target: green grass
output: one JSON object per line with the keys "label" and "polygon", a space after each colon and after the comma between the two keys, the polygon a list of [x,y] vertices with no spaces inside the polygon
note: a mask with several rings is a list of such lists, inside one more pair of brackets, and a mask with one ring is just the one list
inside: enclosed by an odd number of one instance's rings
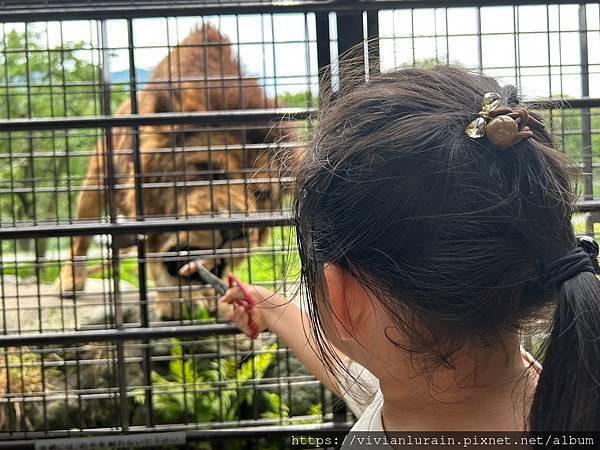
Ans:
{"label": "green grass", "polygon": [[40,280],[44,283],[53,283],[56,279],[60,270],[57,264],[51,264],[36,268],[35,263],[29,262],[24,263],[20,263],[16,265],[12,263],[5,263],[2,268],[2,275],[14,275],[20,279],[32,277],[37,277],[39,271]]}
{"label": "green grass", "polygon": [[296,247],[296,237],[295,230],[291,227],[283,227],[272,230],[264,246],[275,251],[271,252],[267,251],[253,255],[234,270],[234,274],[240,277],[242,281],[250,283],[266,283],[280,280],[297,281],[300,273],[300,262],[298,254],[295,250],[289,250]]}
{"label": "green grass", "polygon": [[[120,280],[139,288],[138,265],[137,259],[129,258],[128,259],[122,260],[120,264]],[[88,278],[101,279],[109,278],[111,275],[111,271],[99,264],[92,264],[88,266]],[[149,288],[154,286],[151,280],[148,280]]]}
{"label": "green grass", "polygon": [[[39,278],[44,283],[51,284],[55,282],[59,275],[61,266],[58,261],[43,263],[37,266],[37,272],[35,262],[27,261],[16,264],[6,263],[2,268],[3,275],[14,275],[21,279],[31,277],[37,277],[39,270]],[[139,287],[138,264],[134,258],[123,260],[120,265],[120,279],[136,287]],[[88,261],[88,278],[97,279],[107,279],[111,277],[111,272],[106,264],[103,265],[101,260],[97,259],[92,259]],[[151,280],[148,281],[151,288],[153,285]],[[66,264],[63,260],[62,264]]]}

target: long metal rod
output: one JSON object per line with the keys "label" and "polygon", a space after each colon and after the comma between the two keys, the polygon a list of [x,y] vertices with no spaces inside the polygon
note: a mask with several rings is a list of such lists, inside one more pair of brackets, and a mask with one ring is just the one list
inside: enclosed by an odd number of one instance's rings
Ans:
{"label": "long metal rod", "polygon": [[[172,113],[160,113],[139,115],[135,114],[112,116],[98,116],[80,117],[17,119],[0,120],[0,132],[11,131],[25,131],[53,129],[96,128],[115,127],[121,126],[126,127],[150,125],[163,125],[186,124],[203,126],[248,125],[264,125],[268,121],[280,121],[285,118],[302,120],[307,118],[317,110],[313,108],[276,108],[272,109],[264,109],[198,112]],[[600,107],[600,98],[597,103]]]}
{"label": "long metal rod", "polygon": [[[138,115],[101,116],[81,117],[44,118],[0,120],[0,132],[63,129],[116,127],[121,126],[126,127],[152,125],[165,125],[186,124],[202,126],[251,125],[263,125],[268,121],[279,121],[284,118],[300,120],[306,119],[317,112],[317,108],[276,108],[272,109],[239,110],[200,112],[170,113],[161,113]],[[528,102],[532,109],[572,109],[600,107],[600,98],[582,98],[580,99],[569,99],[541,100]]]}
{"label": "long metal rod", "polygon": [[[328,12],[319,12],[315,14],[316,30],[317,61],[319,74],[319,87],[321,91],[326,90],[331,88],[330,82],[331,73],[330,66],[331,62],[330,45],[330,39],[329,16]],[[321,84],[326,82],[326,85]]]}
{"label": "long metal rod", "polygon": [[[139,134],[139,128],[137,125],[132,127],[133,172],[136,220],[141,221],[145,220],[144,196],[142,190],[143,170]],[[137,262],[138,270],[140,319],[142,327],[149,327],[150,314],[147,291],[147,270],[146,259],[145,236],[137,233]],[[129,71],[130,87],[129,95],[132,114],[138,114],[138,95],[135,56],[134,35],[132,19],[127,19],[127,26]],[[144,341],[143,358],[142,368],[144,373],[145,398],[144,403],[146,414],[146,425],[150,427],[154,425],[153,402],[151,372],[151,348],[149,341]],[[121,401],[126,403],[126,383],[124,383],[121,390]],[[125,367],[124,363],[119,365]],[[125,369],[123,369],[125,377]]]}
{"label": "long metal rod", "polygon": [[[364,43],[363,14],[360,10],[346,12],[340,12],[336,14],[337,34],[339,85],[340,91],[344,91],[347,86],[353,86],[345,81],[350,77],[355,76],[354,69],[354,58],[358,59],[359,55],[363,60],[364,48],[362,54],[354,53],[360,44]],[[345,55],[350,56],[351,62],[344,58]],[[360,69],[366,74],[367,70]],[[366,60],[360,64],[367,64]]]}
{"label": "long metal rod", "polygon": [[[592,165],[593,161],[592,148],[592,131],[591,112],[589,107],[585,107],[581,109],[581,120],[582,144],[581,153],[584,176],[584,199],[589,200],[593,199],[593,172]],[[590,84],[588,54],[587,24],[586,9],[586,5],[579,5],[578,11],[579,17],[579,45],[580,51],[581,83],[581,97],[589,97],[590,91]]]}
{"label": "long metal rod", "polygon": [[[304,425],[269,425],[220,429],[171,431],[164,429],[145,429],[141,427],[130,427],[135,434],[127,435],[128,436],[150,437],[155,436],[158,443],[161,437],[169,437],[176,440],[187,442],[213,440],[270,437],[281,437],[294,435],[303,436],[307,435],[329,437],[336,435],[341,441],[344,435],[349,431],[353,424],[349,422],[337,423],[312,424]],[[49,438],[45,437],[40,439],[25,439],[5,441],[0,440],[0,448],[7,448],[13,450],[30,450],[42,448],[46,444],[51,449],[53,439],[64,437],[69,438],[79,437],[72,432],[56,432]],[[111,430],[86,430],[84,439],[88,446],[94,442],[94,437],[107,437],[114,436],[116,440],[124,435],[117,435]]]}
{"label": "long metal rod", "polygon": [[176,337],[206,337],[214,335],[229,335],[241,333],[237,326],[229,324],[206,324],[202,325],[189,325],[173,326],[145,327],[114,329],[86,330],[67,332],[1,335],[0,336],[0,347],[35,345],[54,345],[58,344],[65,345],[87,342],[120,342],[136,340],[157,339]]}
{"label": "long metal rod", "polygon": [[[362,53],[364,67],[363,72],[365,76],[370,72],[368,66],[369,62],[368,57],[364,59],[364,54],[366,38],[365,34],[369,31],[364,29],[364,14],[361,10],[349,12],[341,12],[337,13],[337,35],[339,78],[339,88],[341,93],[353,85],[347,81],[353,75],[352,68],[352,64],[345,61],[343,55],[350,53],[361,44],[363,44]],[[333,422],[342,422],[346,420],[348,413],[346,403],[341,401],[334,401],[332,406]],[[378,35],[369,36],[378,40]],[[367,51],[369,47],[367,44]]]}
{"label": "long metal rod", "polygon": [[[140,221],[134,221],[118,223],[96,223],[46,224],[10,227],[0,227],[0,240],[7,239],[19,239],[37,237],[58,237],[88,235],[118,235],[138,233],[169,232],[184,230],[237,229],[241,228],[288,226],[293,225],[293,216],[289,213],[255,213],[251,215],[240,214],[223,217],[191,218],[183,219],[159,219]],[[580,213],[600,211],[600,200],[580,201],[575,206],[575,211]]]}
{"label": "long metal rod", "polygon": [[[106,173],[99,176],[106,176],[106,202],[111,224],[116,224],[118,213],[114,189],[116,184],[113,147],[113,136],[111,128],[106,128],[105,133],[105,153]],[[112,291],[109,296],[114,313],[115,327],[123,329],[123,312],[120,282],[121,264],[119,256],[119,248],[115,239],[111,239],[110,252]],[[122,342],[117,342],[117,366],[114,373],[119,389],[119,408],[122,430],[127,431],[129,424],[129,409],[127,397],[127,391],[125,353]],[[110,88],[110,54],[106,51],[108,40],[106,21],[101,21],[101,35],[103,51],[102,58],[101,84],[102,88],[102,113],[108,115],[112,114],[112,98]]]}
{"label": "long metal rod", "polygon": [[380,43],[379,36],[379,15],[378,11],[368,11],[367,14],[367,34],[366,34],[368,50],[368,60],[369,76],[374,75],[380,72],[380,51],[379,47]]}
{"label": "long metal rod", "polygon": [[[49,8],[46,2],[27,2],[25,6],[21,0],[4,0],[0,14],[0,21],[6,22],[50,20],[132,18],[176,16],[206,16],[224,14],[246,14],[306,12],[326,11],[331,12],[404,8],[426,8],[447,7],[449,2],[440,0],[364,0],[359,2],[354,0],[264,1],[260,0],[248,1],[212,1],[200,2],[196,0],[177,0],[167,3],[158,0],[139,2],[126,0],[66,2],[57,2]],[[453,0],[452,7],[481,6],[571,4],[574,0]],[[597,3],[591,0],[584,0],[576,3]]]}
{"label": "long metal rod", "polygon": [[[85,223],[43,224],[0,228],[0,240],[10,239],[76,236],[85,235],[117,235],[137,233],[168,232],[191,230],[229,229],[286,226],[294,223],[290,213],[253,213],[252,215],[234,214],[223,217],[189,218],[181,219],[154,219],[142,221],[135,221],[116,223],[99,223],[95,222]],[[593,210],[600,210],[599,206]]]}

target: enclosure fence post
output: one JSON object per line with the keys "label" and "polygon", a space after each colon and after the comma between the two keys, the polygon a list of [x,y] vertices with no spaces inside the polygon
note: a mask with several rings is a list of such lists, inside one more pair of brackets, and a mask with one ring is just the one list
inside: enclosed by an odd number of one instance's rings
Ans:
{"label": "enclosure fence post", "polygon": [[367,32],[367,51],[369,74],[376,74],[380,72],[380,63],[379,40],[379,10],[370,10],[366,12]]}
{"label": "enclosure fence post", "polygon": [[337,21],[338,57],[339,81],[340,91],[345,90],[344,86],[348,84],[348,77],[351,76],[351,72],[355,69],[354,64],[357,63],[359,55],[363,57],[362,65],[366,69],[367,61],[364,61],[364,50],[360,55],[348,52],[356,48],[357,44],[364,43],[363,14],[363,10],[347,12],[345,11],[336,13]]}
{"label": "enclosure fence post", "polygon": [[[581,112],[582,151],[583,191],[583,200],[592,200],[594,196],[593,187],[593,165],[592,142],[592,134],[591,111],[589,107],[582,107]],[[581,85],[581,94],[583,98],[589,98],[590,91],[589,82],[588,40],[587,37],[587,24],[586,5],[582,3],[579,7],[579,33],[580,55]],[[594,224],[597,220],[598,214],[585,214],[585,229],[587,234],[594,235]]]}
{"label": "enclosure fence post", "polygon": [[[355,59],[358,55],[351,54],[351,61],[347,61],[343,58],[348,55],[348,51],[365,42],[364,17],[364,12],[360,10],[348,12],[336,12],[337,21],[338,59],[339,81],[340,91],[344,90],[352,70]],[[335,400],[333,406],[333,421],[337,423],[342,423],[346,421],[347,413],[347,408],[345,402],[341,400]],[[371,61],[366,60],[363,47],[363,52],[359,55],[363,57],[362,65],[366,76]],[[369,31],[369,22],[372,30],[374,31],[373,17],[370,21],[367,15],[367,34]],[[367,48],[371,47],[368,44]]]}
{"label": "enclosure fence post", "polygon": [[[111,127],[105,129],[106,191],[107,195],[107,204],[110,222],[114,224],[117,220],[117,213],[114,188],[115,184],[115,176],[113,154],[113,135]],[[111,249],[110,253],[112,277],[112,296],[114,308],[114,326],[118,329],[123,329],[123,321],[122,302],[120,288],[120,269],[119,250],[115,242],[114,235],[110,235]],[[129,410],[127,400],[127,393],[126,372],[123,342],[116,342],[117,360],[116,376],[119,387],[119,408],[122,431],[127,431],[129,427]],[[110,57],[106,23],[104,19],[101,23],[102,57],[101,83],[102,87],[102,104],[103,114],[111,115],[111,94],[109,84],[110,76]]]}
{"label": "enclosure fence post", "polygon": [[[150,319],[147,290],[145,235],[137,233],[137,253],[140,311],[141,327],[148,327]],[[139,137],[139,128],[136,124],[132,129],[132,141],[135,197],[136,220],[143,221],[145,217],[142,187],[142,166]],[[152,394],[150,341],[143,340],[143,363],[146,417],[147,426],[154,426]],[[127,22],[129,70],[131,113],[138,114],[137,82],[134,47],[133,28],[131,17]]]}
{"label": "enclosure fence post", "polygon": [[316,29],[318,74],[319,78],[319,90],[320,92],[331,87],[331,70],[330,66],[331,62],[330,41],[329,12],[315,12]]}
{"label": "enclosure fence post", "polygon": [[[581,108],[582,130],[582,160],[584,176],[584,200],[589,200],[593,199],[593,176],[592,153],[592,135],[591,114],[589,106]],[[587,26],[586,5],[582,3],[579,7],[579,33],[580,55],[581,85],[581,94],[583,98],[589,98],[590,93],[589,78],[588,44],[587,33]]]}

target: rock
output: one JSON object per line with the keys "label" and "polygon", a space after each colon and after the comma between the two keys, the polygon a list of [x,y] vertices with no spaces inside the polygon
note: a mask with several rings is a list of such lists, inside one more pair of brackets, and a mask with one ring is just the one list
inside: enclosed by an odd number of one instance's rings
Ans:
{"label": "rock", "polygon": [[[112,291],[111,280],[90,278],[86,282],[85,291],[77,294],[71,299],[63,298],[55,292],[51,284],[37,283],[7,275],[3,278],[4,282],[2,287],[3,307],[4,315],[0,315],[0,329],[6,334],[71,331],[91,328],[95,325],[111,325],[111,320],[114,302]],[[120,287],[125,321],[133,323],[138,322],[140,315],[137,287],[121,280]],[[152,300],[152,292],[148,295]]]}
{"label": "rock", "polygon": [[[46,428],[62,429],[80,426],[84,428],[115,425],[118,411],[112,392],[118,389],[115,343],[82,342],[72,346],[56,345],[45,345],[41,348],[33,347],[13,347],[8,349],[10,365],[8,369],[3,359],[0,363],[0,390],[11,394],[16,400],[0,405],[0,427],[1,431],[33,430]],[[2,292],[4,314],[0,315],[0,326],[5,334],[18,334],[64,332],[113,327],[114,297],[110,280],[89,278],[86,283],[85,291],[77,294],[71,299],[61,298],[50,284],[38,283],[33,279],[19,279],[8,275],[3,277]],[[120,287],[124,321],[139,326],[140,311],[138,288],[121,280]],[[124,356],[135,359],[127,363],[127,385],[133,386],[143,383],[140,361],[134,361],[142,354],[136,343],[127,343]],[[17,399],[21,396],[28,397],[32,396],[40,400],[22,402]],[[41,354],[44,362],[44,383],[41,382]],[[43,423],[45,410],[48,423]],[[46,400],[39,396],[44,393]]]}

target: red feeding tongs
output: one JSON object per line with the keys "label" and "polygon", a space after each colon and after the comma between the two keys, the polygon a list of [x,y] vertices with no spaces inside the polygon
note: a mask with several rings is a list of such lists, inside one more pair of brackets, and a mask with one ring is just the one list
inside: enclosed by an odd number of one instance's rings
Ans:
{"label": "red feeding tongs", "polygon": [[236,285],[238,286],[244,297],[243,299],[236,299],[236,302],[245,308],[248,313],[248,324],[251,334],[250,338],[255,339],[259,336],[260,332],[257,324],[253,321],[252,316],[252,310],[254,309],[255,303],[246,286],[233,274],[229,274],[228,277],[229,288],[233,287]]}
{"label": "red feeding tongs", "polygon": [[[235,303],[245,308],[248,313],[248,324],[251,334],[251,339],[256,339],[260,333],[258,326],[252,319],[252,311],[255,305],[255,303],[246,286],[233,274],[229,274],[228,279],[229,288],[233,287],[237,285],[245,298],[241,299],[235,299]],[[197,265],[198,272],[197,273],[203,282],[212,286],[217,292],[221,296],[225,294],[228,289],[228,286],[222,280],[200,264]]]}

